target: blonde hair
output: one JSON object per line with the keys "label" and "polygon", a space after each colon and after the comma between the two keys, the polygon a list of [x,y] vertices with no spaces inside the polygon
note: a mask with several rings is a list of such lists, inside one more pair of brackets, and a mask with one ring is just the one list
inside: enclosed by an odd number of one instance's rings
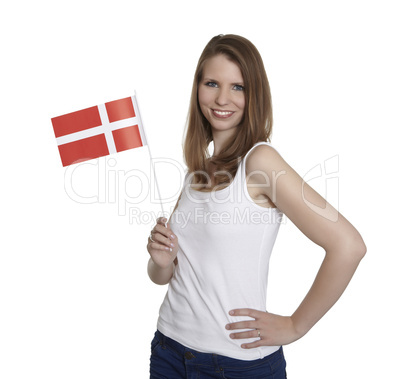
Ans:
{"label": "blonde hair", "polygon": [[[183,148],[184,159],[190,173],[194,173],[193,183],[200,184],[205,184],[209,181],[205,174],[208,161],[216,166],[217,171],[222,171],[223,173],[215,175],[215,182],[219,185],[229,184],[229,179],[235,176],[239,163],[253,145],[257,142],[270,140],[273,122],[272,105],[270,87],[261,56],[255,46],[244,37],[230,34],[214,36],[205,47],[199,59],[195,72]],[[222,148],[219,154],[213,157],[209,157],[208,146],[213,139],[211,126],[202,113],[198,100],[198,87],[203,75],[203,69],[206,61],[220,53],[239,66],[244,82],[245,104],[244,116],[238,127],[238,131]]]}

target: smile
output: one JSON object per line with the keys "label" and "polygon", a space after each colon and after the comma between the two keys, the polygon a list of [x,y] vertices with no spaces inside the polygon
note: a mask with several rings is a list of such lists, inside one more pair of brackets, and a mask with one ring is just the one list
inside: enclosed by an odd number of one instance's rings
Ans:
{"label": "smile", "polygon": [[226,118],[231,116],[234,112],[230,111],[221,111],[213,109],[212,110],[213,113],[216,117],[221,118]]}

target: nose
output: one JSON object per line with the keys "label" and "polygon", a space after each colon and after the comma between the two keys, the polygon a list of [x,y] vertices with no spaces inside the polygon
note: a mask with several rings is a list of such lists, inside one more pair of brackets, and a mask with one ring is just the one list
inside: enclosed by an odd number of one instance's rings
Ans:
{"label": "nose", "polygon": [[222,106],[227,105],[230,101],[230,96],[229,92],[225,89],[223,88],[218,91],[218,92],[215,100],[216,104]]}

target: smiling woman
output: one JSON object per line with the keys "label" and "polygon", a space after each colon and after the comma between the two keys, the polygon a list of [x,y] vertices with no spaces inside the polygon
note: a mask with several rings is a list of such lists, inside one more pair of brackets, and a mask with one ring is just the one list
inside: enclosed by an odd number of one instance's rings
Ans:
{"label": "smiling woman", "polygon": [[[202,172],[214,172],[213,181],[216,185],[228,185],[228,179],[235,176],[239,162],[257,141],[269,141],[273,124],[272,105],[270,88],[264,65],[261,57],[255,46],[245,38],[234,35],[220,35],[211,39],[204,49],[200,57],[195,71],[188,118],[186,136],[184,147],[184,156],[189,172],[194,172],[194,183],[207,185],[211,178],[205,176]],[[216,111],[237,110],[229,108],[228,104],[220,104],[231,100],[234,106],[242,109],[242,114],[239,118],[239,109],[234,115],[237,119],[236,132],[228,135],[219,133],[213,134],[213,115],[219,126],[225,125]],[[211,96],[201,102],[200,97],[204,98],[204,86],[210,87]],[[214,146],[214,154],[210,157],[208,147],[213,140]],[[244,105],[240,100],[244,98]],[[226,136],[215,140],[219,136]]]}
{"label": "smiling woman", "polygon": [[203,114],[211,126],[215,150],[214,154],[218,155],[224,141],[233,136],[243,118],[245,103],[245,99],[242,74],[238,66],[227,58],[224,54],[220,54],[208,60],[205,65],[203,72],[203,76],[198,91],[198,97],[199,105]]}
{"label": "smiling woman", "polygon": [[[193,377],[286,379],[286,365],[282,345],[290,344],[305,335],[335,303],[346,288],[366,250],[364,242],[355,228],[328,203],[319,213],[309,205],[327,203],[322,197],[304,182],[269,142],[272,126],[272,110],[269,84],[261,58],[256,48],[245,38],[233,35],[219,35],[210,41],[201,55],[195,73],[184,148],[184,155],[188,169],[183,189],[169,222],[160,218],[150,234],[147,247],[150,255],[148,273],[151,280],[158,284],[170,284],[160,310],[157,329],[151,345],[151,378],[182,378]],[[325,257],[312,287],[298,308],[288,317],[267,312],[266,295],[270,257],[284,213],[310,240],[325,249]],[[209,155],[208,145],[212,141],[214,146],[213,155]]]}

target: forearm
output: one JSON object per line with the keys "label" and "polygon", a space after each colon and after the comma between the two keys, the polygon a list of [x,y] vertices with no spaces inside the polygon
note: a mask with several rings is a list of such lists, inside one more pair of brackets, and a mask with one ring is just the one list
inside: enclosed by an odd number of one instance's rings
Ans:
{"label": "forearm", "polygon": [[148,274],[151,280],[155,283],[161,285],[163,285],[168,284],[173,274],[175,264],[173,263],[169,266],[165,268],[163,268],[159,266],[150,258],[148,264]]}
{"label": "forearm", "polygon": [[315,280],[310,290],[296,311],[291,317],[295,330],[300,337],[307,333],[325,314],[338,300],[348,285],[363,256],[365,251],[361,250],[350,254],[335,252],[331,253],[327,252],[323,262],[318,272]]}

